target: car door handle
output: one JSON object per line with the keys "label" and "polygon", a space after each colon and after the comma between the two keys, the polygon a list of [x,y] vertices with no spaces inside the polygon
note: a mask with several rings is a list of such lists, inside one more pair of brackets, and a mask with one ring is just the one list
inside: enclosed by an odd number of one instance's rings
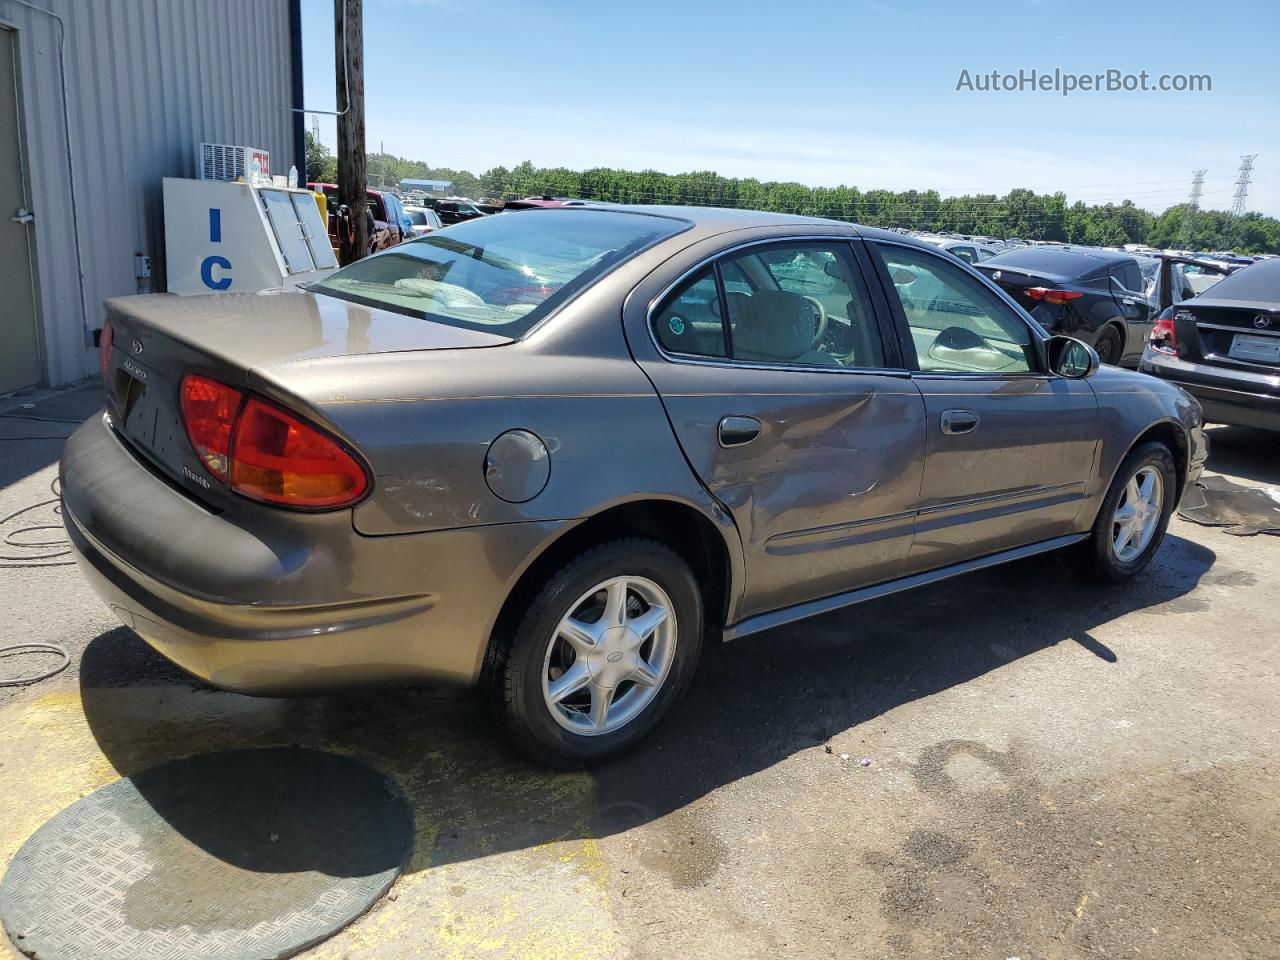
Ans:
{"label": "car door handle", "polygon": [[747,445],[760,435],[762,428],[760,421],[752,417],[746,416],[724,416],[719,424],[718,433],[720,445],[725,448]]}
{"label": "car door handle", "polygon": [[940,421],[941,432],[950,435],[966,434],[975,430],[981,421],[979,415],[975,411],[961,409],[943,411]]}

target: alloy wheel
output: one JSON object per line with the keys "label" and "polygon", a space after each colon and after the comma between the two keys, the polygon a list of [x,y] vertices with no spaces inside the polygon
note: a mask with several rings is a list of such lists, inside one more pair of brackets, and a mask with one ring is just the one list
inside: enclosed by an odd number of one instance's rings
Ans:
{"label": "alloy wheel", "polygon": [[596,736],[620,729],[642,712],[653,701],[667,679],[674,659],[678,633],[674,607],[666,592],[650,579],[633,576],[609,578],[582,594],[557,625],[545,652],[541,675],[543,697],[548,710],[560,726],[578,735]]}
{"label": "alloy wheel", "polygon": [[1135,559],[1147,548],[1159,527],[1162,513],[1164,490],[1163,478],[1156,466],[1148,465],[1138,470],[1126,485],[1114,513],[1112,527],[1112,548],[1118,560],[1126,563]]}

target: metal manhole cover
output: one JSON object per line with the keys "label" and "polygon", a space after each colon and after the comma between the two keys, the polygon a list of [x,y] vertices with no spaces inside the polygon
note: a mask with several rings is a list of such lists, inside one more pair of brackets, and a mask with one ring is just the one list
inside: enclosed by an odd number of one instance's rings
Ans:
{"label": "metal manhole cover", "polygon": [[412,843],[412,816],[403,795],[382,775],[347,758],[309,750],[286,748],[222,752],[170,762],[113,783],[67,807],[36,831],[15,855],[0,887],[0,912],[6,932],[22,952],[46,960],[87,957],[138,960],[263,960],[290,956],[332,935],[365,911],[390,887],[408,857]]}

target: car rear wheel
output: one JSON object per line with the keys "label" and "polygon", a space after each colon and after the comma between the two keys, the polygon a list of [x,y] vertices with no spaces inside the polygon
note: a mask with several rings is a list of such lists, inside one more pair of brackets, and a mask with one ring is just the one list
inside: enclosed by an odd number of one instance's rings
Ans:
{"label": "car rear wheel", "polygon": [[653,540],[625,539],[597,546],[553,573],[525,611],[518,627],[508,636],[495,637],[488,674],[503,719],[517,747],[534,761],[558,768],[576,768],[610,759],[634,745],[648,733],[687,685],[696,666],[701,646],[703,619],[700,589],[687,564],[674,552]]}
{"label": "car rear wheel", "polygon": [[1112,326],[1106,326],[1100,332],[1095,342],[1094,348],[1098,355],[1100,363],[1115,365],[1119,362],[1123,348],[1121,337],[1117,330]]}
{"label": "car rear wheel", "polygon": [[1083,545],[1087,570],[1097,579],[1107,582],[1118,582],[1136,574],[1148,564],[1161,543],[1175,505],[1176,486],[1176,469],[1170,450],[1160,442],[1149,442],[1132,451],[1121,465],[1103,502],[1089,540]]}

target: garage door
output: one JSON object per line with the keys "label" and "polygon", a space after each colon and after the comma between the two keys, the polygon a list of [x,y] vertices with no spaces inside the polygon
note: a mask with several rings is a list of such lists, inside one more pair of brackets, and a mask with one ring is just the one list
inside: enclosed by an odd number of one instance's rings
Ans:
{"label": "garage door", "polygon": [[0,286],[4,299],[4,309],[0,311],[0,342],[5,346],[0,352],[0,394],[36,384],[41,380],[31,268],[30,243],[31,226],[19,214],[27,205],[23,181],[16,73],[16,33],[0,27]]}

